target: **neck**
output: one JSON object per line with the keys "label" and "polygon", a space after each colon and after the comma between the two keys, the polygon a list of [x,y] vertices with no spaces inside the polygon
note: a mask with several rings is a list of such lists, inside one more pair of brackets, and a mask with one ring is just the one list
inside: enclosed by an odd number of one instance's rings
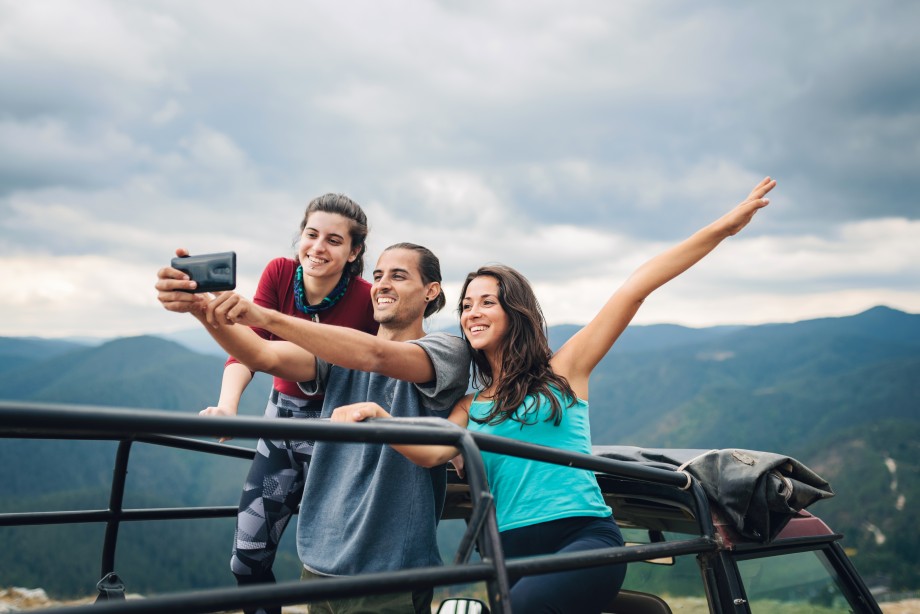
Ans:
{"label": "neck", "polygon": [[377,337],[392,341],[407,341],[419,339],[425,336],[425,332],[423,326],[423,320],[419,319],[407,325],[395,325],[388,323],[381,323],[378,330]]}
{"label": "neck", "polygon": [[305,296],[308,304],[315,305],[331,293],[341,278],[342,272],[334,276],[316,277],[311,277],[305,274],[303,277]]}
{"label": "neck", "polygon": [[491,367],[493,386],[499,382],[502,376],[502,361],[499,352],[486,352],[485,355],[486,360]]}

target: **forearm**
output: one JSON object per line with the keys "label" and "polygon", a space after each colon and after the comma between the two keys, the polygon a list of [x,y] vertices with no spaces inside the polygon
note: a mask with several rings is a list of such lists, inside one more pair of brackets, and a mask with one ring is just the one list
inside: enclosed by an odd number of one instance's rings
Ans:
{"label": "forearm", "polygon": [[273,362],[269,352],[268,342],[246,326],[226,325],[214,325],[209,323],[205,315],[196,313],[195,317],[199,320],[215,341],[229,354],[252,371],[263,371],[268,372]]}
{"label": "forearm", "polygon": [[445,464],[460,453],[460,449],[453,446],[431,445],[417,445],[391,444],[392,448],[414,463],[422,467],[430,468]]}
{"label": "forearm", "polygon": [[726,238],[736,233],[746,225],[757,210],[769,201],[760,198],[773,186],[773,181],[765,180],[754,191],[749,198],[727,214],[698,231],[684,241],[654,257],[641,266],[617,289],[594,319],[571,338],[553,358],[553,369],[567,377],[578,395],[586,395],[588,391],[588,379],[592,370],[609,350],[634,317],[645,300],[651,293],[692,267],[712,251]]}
{"label": "forearm", "polygon": [[351,369],[377,373],[403,380],[418,383],[430,382],[435,376],[434,369],[424,350],[413,344],[387,340],[355,329],[318,323],[289,316],[276,312],[266,312],[264,328],[332,364]]}
{"label": "forearm", "polygon": [[716,221],[698,231],[685,240],[654,257],[642,265],[632,274],[618,291],[619,294],[640,304],[653,292],[668,282],[685,272],[714,250],[722,241],[730,235],[729,231]]}
{"label": "forearm", "polygon": [[[459,449],[453,446],[441,445],[391,444],[392,448],[414,463],[423,467],[429,468],[444,464],[459,454]],[[376,402],[362,402],[334,408],[330,418],[334,422],[351,423],[362,422],[368,419],[384,419],[393,417]],[[451,414],[450,421],[456,423],[462,420],[463,416]]]}
{"label": "forearm", "polygon": [[750,222],[757,211],[767,205],[770,200],[764,197],[775,187],[776,182],[767,176],[753,189],[746,199],[734,208],[681,243],[657,256],[639,268],[619,291],[628,295],[629,300],[641,302],[653,291],[684,272],[697,263],[714,249],[726,238],[739,232]]}
{"label": "forearm", "polygon": [[224,408],[234,413],[238,413],[239,402],[244,391],[252,379],[252,373],[249,368],[240,363],[231,363],[226,366],[223,373],[220,394],[217,404],[218,407]]}
{"label": "forearm", "polygon": [[264,339],[247,326],[233,325],[221,325],[215,326],[209,323],[206,316],[195,314],[209,333],[226,352],[233,356],[249,370],[264,372],[291,381],[306,381],[315,378],[315,357],[301,348],[281,341],[271,341]]}

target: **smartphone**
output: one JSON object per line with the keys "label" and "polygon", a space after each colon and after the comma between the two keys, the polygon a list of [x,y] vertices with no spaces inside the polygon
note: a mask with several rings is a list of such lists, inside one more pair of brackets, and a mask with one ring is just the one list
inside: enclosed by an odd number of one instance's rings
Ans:
{"label": "smartphone", "polygon": [[235,289],[236,283],[236,252],[225,252],[172,258],[171,267],[187,273],[191,279],[197,282],[197,288],[186,292],[198,293],[231,290]]}

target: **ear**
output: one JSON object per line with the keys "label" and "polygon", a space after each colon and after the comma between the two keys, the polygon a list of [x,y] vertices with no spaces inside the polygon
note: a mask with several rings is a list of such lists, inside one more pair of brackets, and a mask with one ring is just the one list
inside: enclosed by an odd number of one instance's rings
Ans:
{"label": "ear", "polygon": [[431,282],[426,289],[425,298],[425,302],[430,302],[436,299],[441,292],[441,287],[439,282]]}
{"label": "ear", "polygon": [[347,260],[350,263],[355,261],[361,253],[363,246],[357,246],[352,249]]}

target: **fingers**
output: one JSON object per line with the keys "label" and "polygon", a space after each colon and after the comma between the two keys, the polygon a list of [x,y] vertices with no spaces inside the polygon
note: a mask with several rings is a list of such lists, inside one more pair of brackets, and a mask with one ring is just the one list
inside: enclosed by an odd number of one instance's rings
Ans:
{"label": "fingers", "polygon": [[[191,280],[187,274],[172,267],[163,267],[157,271],[157,281],[154,286],[158,292],[158,299],[167,310],[179,312],[189,312],[199,307],[202,302],[201,298],[189,293],[197,288],[197,283]],[[184,248],[180,248],[176,250],[176,256],[187,256],[188,252]]]}
{"label": "fingers", "polygon": [[458,477],[463,478],[465,474],[464,469],[465,466],[463,454],[459,454],[449,461],[454,467],[457,473]]}
{"label": "fingers", "polygon": [[158,292],[157,298],[166,310],[177,312],[189,312],[201,306],[201,298],[187,291],[194,290],[198,285],[184,273],[171,267],[163,267],[158,272],[155,287]]}
{"label": "fingers", "polygon": [[747,200],[756,199],[761,199],[776,186],[776,181],[768,176],[763,179],[750,193]]}
{"label": "fingers", "polygon": [[[206,299],[200,295],[193,294],[177,290],[172,290],[164,289],[172,287],[171,285],[163,285],[162,290],[158,281],[158,290],[157,298],[165,309],[176,312],[191,312],[204,308]],[[176,282],[181,284],[186,282]]]}
{"label": "fingers", "polygon": [[157,275],[156,289],[163,291],[186,290],[193,290],[197,287],[197,283],[189,278],[187,274],[171,267],[165,267],[158,270]]}
{"label": "fingers", "polygon": [[335,409],[329,419],[333,422],[347,423],[352,422],[360,422],[369,417],[363,409],[352,406],[344,406]]}
{"label": "fingers", "polygon": [[231,292],[224,292],[217,295],[208,303],[207,308],[206,315],[208,323],[215,328],[224,325],[233,325],[237,320],[241,310],[233,310],[242,299],[239,295]]}
{"label": "fingers", "polygon": [[381,409],[378,411],[379,406],[373,403],[363,402],[339,407],[334,410],[331,417],[331,421],[336,422],[360,422],[369,418],[380,417],[387,417],[387,414]]}
{"label": "fingers", "polygon": [[[233,413],[221,407],[210,406],[199,412],[199,415],[204,416],[209,416],[228,417],[234,415]],[[223,436],[218,439],[218,443],[223,443],[232,439],[232,436]]]}

